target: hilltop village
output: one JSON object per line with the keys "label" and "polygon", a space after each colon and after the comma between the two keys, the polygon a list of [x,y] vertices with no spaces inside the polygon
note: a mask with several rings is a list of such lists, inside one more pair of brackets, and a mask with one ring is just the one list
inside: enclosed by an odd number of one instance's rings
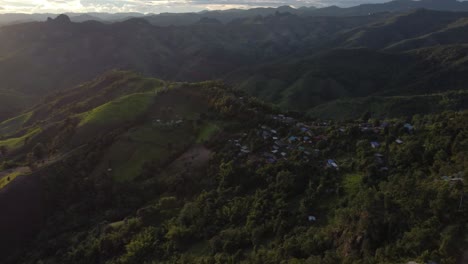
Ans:
{"label": "hilltop village", "polygon": [[[351,132],[360,135],[362,139],[368,142],[368,149],[372,151],[375,162],[378,166],[379,171],[385,172],[389,170],[387,156],[391,154],[389,150],[405,143],[402,138],[410,138],[416,136],[415,127],[409,123],[403,123],[396,121],[388,121],[372,120],[372,123],[366,122],[342,122],[342,123],[330,121],[303,121],[281,114],[275,115],[268,115],[265,121],[268,125],[260,125],[255,130],[248,133],[242,133],[236,138],[227,140],[232,149],[237,151],[237,157],[252,160],[261,161],[272,164],[292,158],[300,157],[302,161],[307,162],[321,160],[324,166],[330,169],[339,170],[339,157],[327,153],[333,153],[333,151],[327,151],[329,137],[339,137],[343,138]],[[390,135],[391,129],[396,129],[400,132],[394,136]]]}

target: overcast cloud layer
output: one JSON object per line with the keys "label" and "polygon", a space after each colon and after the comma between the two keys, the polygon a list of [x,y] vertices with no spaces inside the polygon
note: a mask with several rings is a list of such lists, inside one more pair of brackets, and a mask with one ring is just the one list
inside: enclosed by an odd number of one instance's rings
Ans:
{"label": "overcast cloud layer", "polygon": [[265,7],[274,7],[284,5],[289,5],[297,7],[304,6],[315,6],[319,7],[332,5],[345,6],[351,6],[363,3],[380,3],[390,1],[388,0],[251,0],[249,1],[245,0],[0,0],[0,13],[12,12],[16,13],[20,12],[25,13],[47,13],[76,12],[135,12],[150,13],[195,11],[221,9],[238,8]]}

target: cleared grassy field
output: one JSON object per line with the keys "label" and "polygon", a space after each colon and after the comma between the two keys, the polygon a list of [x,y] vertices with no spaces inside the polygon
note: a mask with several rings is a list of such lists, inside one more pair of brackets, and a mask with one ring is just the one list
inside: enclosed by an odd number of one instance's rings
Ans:
{"label": "cleared grassy field", "polygon": [[147,111],[151,104],[155,94],[153,93],[142,93],[138,94],[134,94],[122,97],[108,103],[102,105],[88,112],[83,114],[83,118],[78,126],[91,125],[102,125],[115,124],[133,120]]}
{"label": "cleared grassy field", "polygon": [[29,132],[23,135],[24,136],[14,138],[10,138],[0,141],[0,146],[6,146],[8,149],[13,150],[11,149],[16,149],[22,146],[27,138],[31,138],[42,131],[42,129],[38,127],[37,127],[27,131]]}
{"label": "cleared grassy field", "polygon": [[119,140],[110,147],[107,151],[99,170],[101,171],[112,168],[112,177],[117,181],[123,182],[132,180],[140,175],[145,162],[150,162],[158,164],[164,163],[175,154],[181,151],[195,141],[195,137],[192,130],[188,124],[179,127],[167,128],[159,128],[149,124],[131,130],[121,136]]}
{"label": "cleared grassy field", "polygon": [[198,135],[197,142],[197,143],[201,143],[207,140],[208,140],[215,134],[219,131],[220,131],[220,127],[215,124],[211,123],[208,123],[202,127]]}
{"label": "cleared grassy field", "polygon": [[5,136],[15,132],[15,131],[19,129],[29,120],[33,113],[34,112],[29,112],[22,115],[3,121],[5,122],[0,123],[0,136]]}

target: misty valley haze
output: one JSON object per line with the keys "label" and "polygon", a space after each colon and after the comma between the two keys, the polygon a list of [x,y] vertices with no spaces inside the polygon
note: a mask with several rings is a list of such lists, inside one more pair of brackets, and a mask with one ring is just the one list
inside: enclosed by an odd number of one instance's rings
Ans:
{"label": "misty valley haze", "polygon": [[243,0],[215,1],[217,0],[197,0],[193,1],[179,0],[160,1],[128,0],[116,0],[112,1],[106,0],[70,0],[58,1],[52,0],[30,1],[26,0],[8,1],[1,0],[0,3],[2,13],[12,12],[10,13],[49,13],[72,12],[94,12],[98,11],[111,13],[120,12],[163,13],[162,12],[194,12],[205,10],[216,10],[238,8],[267,7],[273,7],[289,5],[297,7],[310,6],[322,7],[335,5],[347,7],[365,3],[382,3],[386,1],[382,0],[371,0],[367,1],[357,0],[273,0],[266,1],[256,0],[249,1]]}

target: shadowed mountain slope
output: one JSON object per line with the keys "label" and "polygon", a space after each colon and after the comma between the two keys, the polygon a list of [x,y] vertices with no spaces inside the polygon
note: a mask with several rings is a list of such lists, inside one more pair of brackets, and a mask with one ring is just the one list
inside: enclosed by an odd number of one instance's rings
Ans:
{"label": "shadowed mountain slope", "polygon": [[[405,118],[338,121],[311,120],[293,112],[288,114],[217,82],[183,83],[163,81],[124,71],[112,71],[86,83],[50,96],[42,103],[23,114],[0,124],[0,147],[8,146],[0,168],[0,201],[2,217],[0,221],[0,259],[2,263],[106,263],[110,264],[137,263],[185,263],[228,262],[234,258],[237,263],[274,263],[285,260],[318,263],[360,263],[363,259],[379,263],[398,263],[426,257],[433,261],[454,263],[464,248],[467,204],[459,199],[466,191],[467,111],[451,111],[423,116],[418,115]],[[432,103],[454,100],[457,96],[439,95],[447,99],[410,97],[405,99]],[[389,97],[376,100],[390,106]]]}

